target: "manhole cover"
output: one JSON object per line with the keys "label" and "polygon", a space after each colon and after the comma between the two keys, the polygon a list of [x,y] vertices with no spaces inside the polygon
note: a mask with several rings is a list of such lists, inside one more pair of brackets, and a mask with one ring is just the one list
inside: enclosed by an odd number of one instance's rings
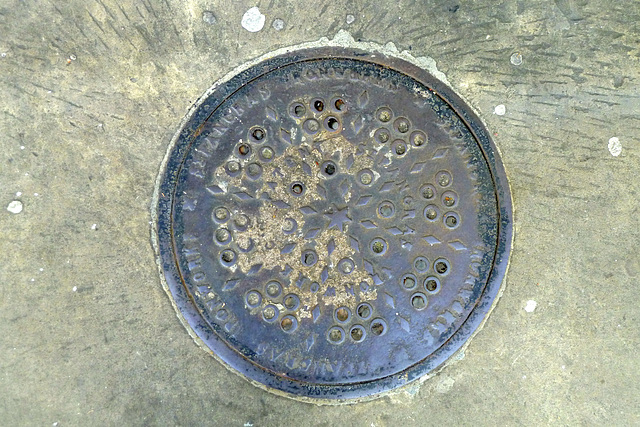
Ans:
{"label": "manhole cover", "polygon": [[185,125],[169,155],[158,192],[157,229],[162,268],[174,302],[192,329],[219,359],[258,384],[293,395],[326,399],[359,398],[396,388],[432,371],[464,344],[490,310],[505,273],[511,241],[511,204],[505,174],[490,138],[474,114],[448,88],[421,69],[401,60],[336,47],[300,51],[271,59],[244,71],[210,92]]}

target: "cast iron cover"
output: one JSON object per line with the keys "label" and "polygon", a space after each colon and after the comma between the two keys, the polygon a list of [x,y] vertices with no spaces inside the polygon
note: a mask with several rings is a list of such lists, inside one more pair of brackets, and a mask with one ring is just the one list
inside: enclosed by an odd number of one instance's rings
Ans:
{"label": "cast iron cover", "polygon": [[360,398],[399,387],[437,368],[468,340],[490,309],[505,275],[511,241],[511,202],[506,177],[492,141],[479,120],[449,88],[418,67],[398,59],[342,48],[320,48],[298,51],[264,61],[212,89],[190,117],[168,155],[158,192],[157,233],[162,268],[175,305],[190,327],[220,360],[258,384],[296,396],[329,399]]}

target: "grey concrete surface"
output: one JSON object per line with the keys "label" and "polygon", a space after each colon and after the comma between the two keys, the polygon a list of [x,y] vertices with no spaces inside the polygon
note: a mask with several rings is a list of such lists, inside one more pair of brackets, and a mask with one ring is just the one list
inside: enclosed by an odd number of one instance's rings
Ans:
{"label": "grey concrete surface", "polygon": [[[321,2],[164,0],[31,1],[1,0],[0,5],[0,325],[0,425],[224,425],[235,426],[316,425],[368,426],[423,425],[640,425],[640,345],[638,297],[640,230],[640,3],[633,1],[571,0],[394,2],[366,0]],[[277,48],[332,36],[342,28],[358,39],[380,43],[394,42],[399,49],[434,58],[454,88],[477,109],[494,136],[510,178],[514,200],[516,237],[504,294],[483,330],[473,339],[463,358],[415,390],[355,406],[319,407],[264,393],[229,371],[196,345],[179,322],[161,286],[150,241],[150,204],[157,172],[170,140],[192,103],[218,79],[238,65]],[[244,12],[256,5],[267,18],[263,30],[251,33],[240,26]],[[14,199],[24,204],[20,214],[6,210]],[[523,62],[515,66],[509,58],[519,52]],[[497,105],[505,105],[505,115],[494,114]],[[530,300],[538,304],[532,312],[524,310]],[[618,155],[612,140],[615,136],[623,150]]]}

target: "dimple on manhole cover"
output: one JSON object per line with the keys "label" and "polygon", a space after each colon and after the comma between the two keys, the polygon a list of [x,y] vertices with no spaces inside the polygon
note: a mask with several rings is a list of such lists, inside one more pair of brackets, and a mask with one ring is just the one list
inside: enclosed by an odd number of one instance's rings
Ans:
{"label": "dimple on manhole cover", "polygon": [[168,155],[159,181],[156,232],[161,265],[173,302],[188,325],[221,361],[259,385],[295,396],[328,400],[360,398],[387,391],[423,376],[444,363],[472,335],[490,309],[504,278],[511,242],[511,203],[506,177],[492,141],[478,119],[450,89],[420,68],[399,59],[342,48],[318,48],[299,51],[263,61],[212,89],[187,121]]}

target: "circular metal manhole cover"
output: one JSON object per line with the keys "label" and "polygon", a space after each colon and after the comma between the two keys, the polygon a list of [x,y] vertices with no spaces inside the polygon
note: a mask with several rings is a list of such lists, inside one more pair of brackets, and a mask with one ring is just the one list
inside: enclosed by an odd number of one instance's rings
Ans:
{"label": "circular metal manhole cover", "polygon": [[157,232],[162,268],[173,299],[183,318],[218,358],[254,382],[292,395],[328,399],[358,398],[390,390],[434,370],[463,345],[489,312],[505,273],[511,242],[511,204],[506,177],[493,143],[478,119],[451,90],[423,70],[398,59],[338,48],[319,48],[295,52],[259,63],[212,90],[186,123],[168,157],[158,192]]}

